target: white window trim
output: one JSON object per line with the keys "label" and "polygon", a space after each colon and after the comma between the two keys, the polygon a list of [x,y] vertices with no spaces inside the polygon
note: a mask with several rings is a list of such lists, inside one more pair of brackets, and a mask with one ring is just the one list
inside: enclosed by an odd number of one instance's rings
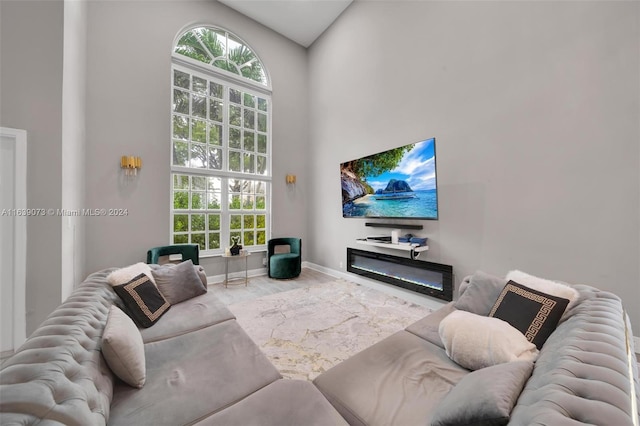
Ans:
{"label": "white window trim", "polygon": [[[223,254],[231,233],[229,220],[231,214],[265,214],[265,244],[249,246],[250,251],[266,251],[267,243],[271,236],[272,196],[272,96],[270,88],[268,73],[264,70],[268,84],[264,85],[237,75],[182,55],[173,53],[170,75],[171,101],[169,107],[169,123],[173,123],[173,82],[174,70],[182,71],[209,80],[214,80],[227,86],[224,96],[223,121],[223,142],[221,146],[223,158],[223,170],[199,169],[173,165],[173,124],[170,125],[169,137],[170,161],[170,201],[169,242],[173,241],[175,214],[204,214],[217,213],[221,214],[220,227],[220,248],[211,250],[200,250],[201,257],[217,256]],[[228,94],[228,88],[240,90],[245,93],[261,97],[267,100],[267,153],[267,175],[262,175],[228,171],[228,137],[229,133],[228,110],[229,103]],[[221,197],[221,210],[173,210],[174,197],[173,178],[174,174],[217,177],[222,178]],[[240,210],[229,210],[228,185],[228,179],[238,179],[265,182],[265,193],[266,203],[264,211]],[[208,232],[205,221],[205,233]]]}

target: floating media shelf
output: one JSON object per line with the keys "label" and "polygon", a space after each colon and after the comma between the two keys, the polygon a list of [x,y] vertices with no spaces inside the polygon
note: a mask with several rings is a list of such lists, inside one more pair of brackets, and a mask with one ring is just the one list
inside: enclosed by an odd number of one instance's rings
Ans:
{"label": "floating media shelf", "polygon": [[430,248],[427,246],[417,246],[401,244],[395,244],[388,242],[389,243],[381,242],[377,242],[369,241],[365,239],[358,239],[355,241],[359,244],[392,249],[398,250],[420,252],[426,251]]}

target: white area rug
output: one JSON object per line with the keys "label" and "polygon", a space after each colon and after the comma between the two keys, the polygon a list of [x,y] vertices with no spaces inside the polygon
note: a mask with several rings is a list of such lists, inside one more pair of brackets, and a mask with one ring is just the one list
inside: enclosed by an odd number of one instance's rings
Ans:
{"label": "white area rug", "polygon": [[235,314],[239,323],[285,378],[312,380],[321,373],[349,357],[407,326],[430,313],[429,309],[348,281],[338,280],[333,282],[271,295],[229,306],[230,310]]}

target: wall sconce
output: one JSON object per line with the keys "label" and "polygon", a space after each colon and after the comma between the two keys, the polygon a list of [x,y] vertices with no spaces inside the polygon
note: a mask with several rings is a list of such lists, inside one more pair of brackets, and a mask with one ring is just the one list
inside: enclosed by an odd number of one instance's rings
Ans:
{"label": "wall sconce", "polygon": [[121,167],[124,171],[126,176],[136,176],[138,171],[142,166],[142,161],[140,157],[134,156],[121,156]]}
{"label": "wall sconce", "polygon": [[287,185],[288,184],[295,184],[296,182],[296,177],[295,175],[287,174],[285,177]]}

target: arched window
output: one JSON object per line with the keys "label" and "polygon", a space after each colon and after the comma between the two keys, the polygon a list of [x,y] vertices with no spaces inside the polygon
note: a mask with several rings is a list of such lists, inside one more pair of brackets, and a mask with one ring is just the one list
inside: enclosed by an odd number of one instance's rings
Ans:
{"label": "arched window", "polygon": [[188,30],[179,35],[172,54],[171,191],[171,243],[197,243],[204,255],[221,253],[238,236],[244,248],[263,249],[269,237],[271,176],[271,95],[267,73],[262,63],[250,47],[236,36],[220,28],[202,26]]}
{"label": "arched window", "polygon": [[267,79],[265,74],[264,67],[253,51],[242,41],[232,34],[224,30],[210,27],[198,27],[185,32],[178,41],[174,50],[176,54],[188,57],[213,67],[227,71],[231,73],[262,84],[267,86]]}

